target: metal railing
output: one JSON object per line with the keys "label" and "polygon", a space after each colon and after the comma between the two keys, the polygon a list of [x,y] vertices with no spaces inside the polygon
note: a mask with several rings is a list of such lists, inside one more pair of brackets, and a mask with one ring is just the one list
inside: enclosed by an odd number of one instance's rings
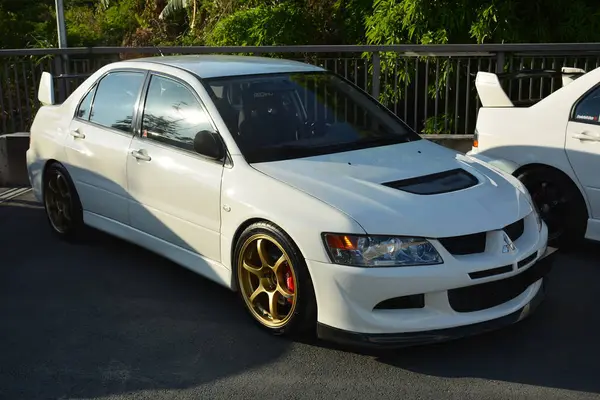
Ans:
{"label": "metal railing", "polygon": [[[452,134],[473,134],[477,113],[480,105],[474,85],[476,71],[505,72],[523,69],[558,69],[564,66],[578,67],[589,70],[600,66],[600,43],[578,44],[425,45],[361,46],[345,46],[189,47],[144,47],[136,48],[110,47],[51,49],[28,49],[0,50],[0,134],[28,130],[38,107],[37,90],[42,71],[51,72],[56,78],[57,101],[62,101],[92,72],[111,62],[143,56],[182,54],[240,54],[287,58],[319,65],[336,72],[366,90],[381,101],[419,133]],[[539,77],[507,82],[506,90],[512,100],[536,102],[561,86],[555,78]]]}

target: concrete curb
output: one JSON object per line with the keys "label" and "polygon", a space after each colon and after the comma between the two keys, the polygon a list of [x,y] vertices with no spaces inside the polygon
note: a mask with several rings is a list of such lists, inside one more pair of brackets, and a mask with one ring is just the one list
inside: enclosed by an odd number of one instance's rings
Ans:
{"label": "concrete curb", "polygon": [[0,204],[7,202],[8,202],[13,199],[25,194],[33,190],[29,187],[15,187],[17,188],[12,188],[5,191],[0,194]]}
{"label": "concrete curb", "polygon": [[474,135],[470,134],[421,134],[420,136],[425,139],[429,140],[443,146],[460,152],[465,153],[471,150],[474,137]]}
{"label": "concrete curb", "polygon": [[29,182],[26,165],[26,152],[29,147],[29,133],[25,132],[20,132],[0,136],[0,187],[17,186],[29,186]]}

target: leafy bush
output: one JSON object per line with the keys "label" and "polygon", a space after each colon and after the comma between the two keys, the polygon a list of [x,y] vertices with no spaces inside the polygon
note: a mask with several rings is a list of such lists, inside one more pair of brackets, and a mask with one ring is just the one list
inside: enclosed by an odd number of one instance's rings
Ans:
{"label": "leafy bush", "polygon": [[238,11],[218,22],[212,31],[206,35],[206,44],[214,46],[221,46],[250,45],[255,46],[278,45],[294,45],[310,43],[311,39],[318,31],[304,10],[294,3],[288,2],[272,6],[264,5]]}

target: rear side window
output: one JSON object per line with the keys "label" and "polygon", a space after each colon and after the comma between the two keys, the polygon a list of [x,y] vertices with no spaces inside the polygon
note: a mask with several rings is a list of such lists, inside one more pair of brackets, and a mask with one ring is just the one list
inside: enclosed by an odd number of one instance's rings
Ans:
{"label": "rear side window", "polygon": [[576,105],[572,119],[577,122],[586,123],[598,123],[600,115],[600,86],[593,90],[586,96]]}
{"label": "rear side window", "polygon": [[194,151],[194,139],[197,133],[203,130],[213,131],[208,114],[191,90],[182,84],[172,79],[159,76],[152,76],[148,90],[142,120],[142,137],[185,150]]}
{"label": "rear side window", "polygon": [[144,73],[140,72],[131,72],[127,71],[110,73],[102,79],[98,85],[91,112],[90,121],[105,127],[115,129],[129,133],[132,131],[132,120],[134,112],[134,108],[145,77]]}
{"label": "rear side window", "polygon": [[93,97],[96,89],[96,85],[88,93],[81,102],[77,111],[76,117],[80,119],[87,120],[85,121],[89,120],[92,102]]}

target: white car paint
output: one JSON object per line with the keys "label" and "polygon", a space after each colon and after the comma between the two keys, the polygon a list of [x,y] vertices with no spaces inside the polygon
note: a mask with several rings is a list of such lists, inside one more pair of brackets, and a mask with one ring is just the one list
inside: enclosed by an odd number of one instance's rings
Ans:
{"label": "white car paint", "polygon": [[[503,91],[494,73],[479,72],[476,79],[477,90],[483,97],[476,124],[477,140],[477,147],[473,147],[467,154],[497,167],[511,175],[520,168],[536,164],[546,165],[558,169],[567,175],[579,189],[587,205],[589,218],[585,238],[593,240],[600,240],[600,153],[600,124],[571,118],[571,114],[575,104],[600,83],[600,67],[580,76],[574,80],[568,75],[564,86],[530,107],[514,107]],[[578,69],[563,69],[563,73],[578,73],[582,71]]]}
{"label": "white car paint", "polygon": [[[50,159],[63,163],[73,179],[84,209],[84,223],[147,248],[235,291],[231,259],[235,235],[247,221],[262,219],[278,224],[294,241],[306,260],[316,293],[319,323],[346,331],[365,333],[398,333],[444,329],[493,320],[527,307],[540,290],[542,279],[533,283],[519,295],[502,304],[475,312],[455,312],[448,302],[448,290],[512,277],[530,269],[546,252],[547,228],[538,218],[523,187],[516,179],[481,162],[425,140],[291,160],[248,164],[208,94],[198,78],[271,72],[322,71],[319,67],[289,61],[241,57],[167,57],[114,63],[100,69],[84,82],[63,104],[42,106],[31,128],[31,146],[27,153],[29,176],[36,197],[41,201],[43,171]],[[226,145],[230,161],[224,165],[171,148],[76,120],[74,114],[80,100],[98,79],[108,72],[123,69],[146,70],[170,75],[188,84],[204,104]],[[443,259],[443,264],[414,267],[369,268],[344,266],[332,263],[321,236],[323,232],[417,236],[427,237]],[[480,183],[470,188],[444,194],[421,196],[382,186],[385,182],[442,172],[461,167],[475,176]],[[467,255],[451,255],[436,238],[469,234],[487,231],[485,252]],[[421,309],[374,310],[375,305],[386,298],[425,293],[425,307]],[[502,228],[524,217],[524,233],[514,242],[515,250],[505,252],[507,244]],[[475,280],[468,273],[509,265],[509,272]],[[516,263],[529,256],[534,256],[526,265],[517,268]],[[133,151],[148,157],[146,161],[131,156]],[[40,91],[49,88],[47,81]]]}

